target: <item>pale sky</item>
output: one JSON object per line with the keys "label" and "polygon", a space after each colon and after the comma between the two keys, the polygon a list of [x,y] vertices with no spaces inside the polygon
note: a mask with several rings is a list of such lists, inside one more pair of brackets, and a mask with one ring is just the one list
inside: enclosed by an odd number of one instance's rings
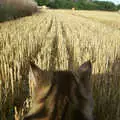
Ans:
{"label": "pale sky", "polygon": [[97,0],[100,1],[110,1],[116,4],[120,4],[120,0]]}

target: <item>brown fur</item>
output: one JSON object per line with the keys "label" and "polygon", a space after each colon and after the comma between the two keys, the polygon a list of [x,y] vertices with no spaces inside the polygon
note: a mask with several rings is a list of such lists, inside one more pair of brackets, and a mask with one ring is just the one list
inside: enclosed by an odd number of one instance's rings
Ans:
{"label": "brown fur", "polygon": [[93,104],[90,76],[92,71],[92,67],[90,61],[88,61],[80,66],[80,67],[76,72],[68,71],[52,71],[54,72],[48,71],[44,71],[42,70],[37,66],[33,63],[31,63],[30,78],[33,81],[34,85],[34,92],[33,99],[34,101],[33,106],[31,110],[28,114],[29,115],[25,116],[24,120],[93,120],[92,112]]}

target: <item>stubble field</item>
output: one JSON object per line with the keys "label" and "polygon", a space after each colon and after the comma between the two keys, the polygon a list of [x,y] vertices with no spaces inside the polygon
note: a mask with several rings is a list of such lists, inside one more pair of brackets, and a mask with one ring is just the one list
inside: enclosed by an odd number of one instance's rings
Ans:
{"label": "stubble field", "polygon": [[120,67],[120,24],[119,20],[120,18],[120,14],[113,12],[87,11],[58,10],[43,10],[43,11],[34,15],[30,17],[26,17],[15,21],[0,23],[0,112],[1,120],[13,120],[15,116],[15,120],[21,120],[22,117],[29,108],[31,106],[31,102],[29,98],[29,84],[28,79],[29,65],[29,61],[32,60],[43,69],[56,70],[76,69],[79,65],[88,60],[91,60],[93,64],[93,73],[92,77],[93,85],[93,93],[95,101],[95,106],[94,113],[97,119],[98,120],[119,120],[120,118]]}

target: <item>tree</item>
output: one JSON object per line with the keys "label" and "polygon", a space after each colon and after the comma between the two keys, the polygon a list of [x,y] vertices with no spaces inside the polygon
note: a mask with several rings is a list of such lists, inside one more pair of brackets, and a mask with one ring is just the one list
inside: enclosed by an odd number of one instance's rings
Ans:
{"label": "tree", "polygon": [[120,4],[118,5],[117,6],[117,10],[120,10]]}
{"label": "tree", "polygon": [[35,0],[39,6],[46,5],[48,4],[49,0]]}
{"label": "tree", "polygon": [[115,4],[111,2],[103,1],[94,1],[94,4],[95,2],[98,6],[98,8],[96,9],[103,10],[113,11],[117,10],[117,8]]}
{"label": "tree", "polygon": [[66,9],[64,8],[69,9],[70,9],[75,6],[73,5],[75,4],[73,0],[55,0],[51,2],[50,1],[48,5],[53,8],[59,8]]}
{"label": "tree", "polygon": [[103,1],[89,0],[37,0],[35,1],[39,4],[38,5],[42,6],[40,5],[46,5],[50,7],[50,8],[54,8],[59,9],[59,8],[64,9],[70,9],[74,7],[74,8],[79,9],[94,10],[105,10],[114,11],[120,9],[120,5],[116,6],[114,3],[110,2]]}

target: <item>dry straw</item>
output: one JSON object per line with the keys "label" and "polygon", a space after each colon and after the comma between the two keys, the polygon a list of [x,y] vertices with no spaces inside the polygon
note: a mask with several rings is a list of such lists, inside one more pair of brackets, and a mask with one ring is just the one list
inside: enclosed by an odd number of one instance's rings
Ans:
{"label": "dry straw", "polygon": [[[93,82],[93,87],[95,102],[95,116],[101,120],[120,120],[120,91],[120,83],[119,81],[120,77],[117,73],[118,70],[113,73],[112,69],[115,62],[119,63],[120,53],[120,33],[119,29],[115,27],[111,27],[110,25],[101,23],[99,20],[95,20],[81,16],[78,11],[66,10],[45,10],[45,12],[28,17],[18,20],[1,24],[0,25],[0,96],[1,119],[4,120],[9,119],[13,120],[14,115],[16,120],[21,119],[23,115],[28,111],[32,104],[30,95],[32,94],[30,91],[30,86],[28,80],[29,64],[29,60],[34,60],[36,64],[42,68],[40,69],[56,70],[75,69],[82,63],[87,60],[94,61],[93,68],[93,74],[92,78]],[[114,14],[113,12],[109,14]]]}

